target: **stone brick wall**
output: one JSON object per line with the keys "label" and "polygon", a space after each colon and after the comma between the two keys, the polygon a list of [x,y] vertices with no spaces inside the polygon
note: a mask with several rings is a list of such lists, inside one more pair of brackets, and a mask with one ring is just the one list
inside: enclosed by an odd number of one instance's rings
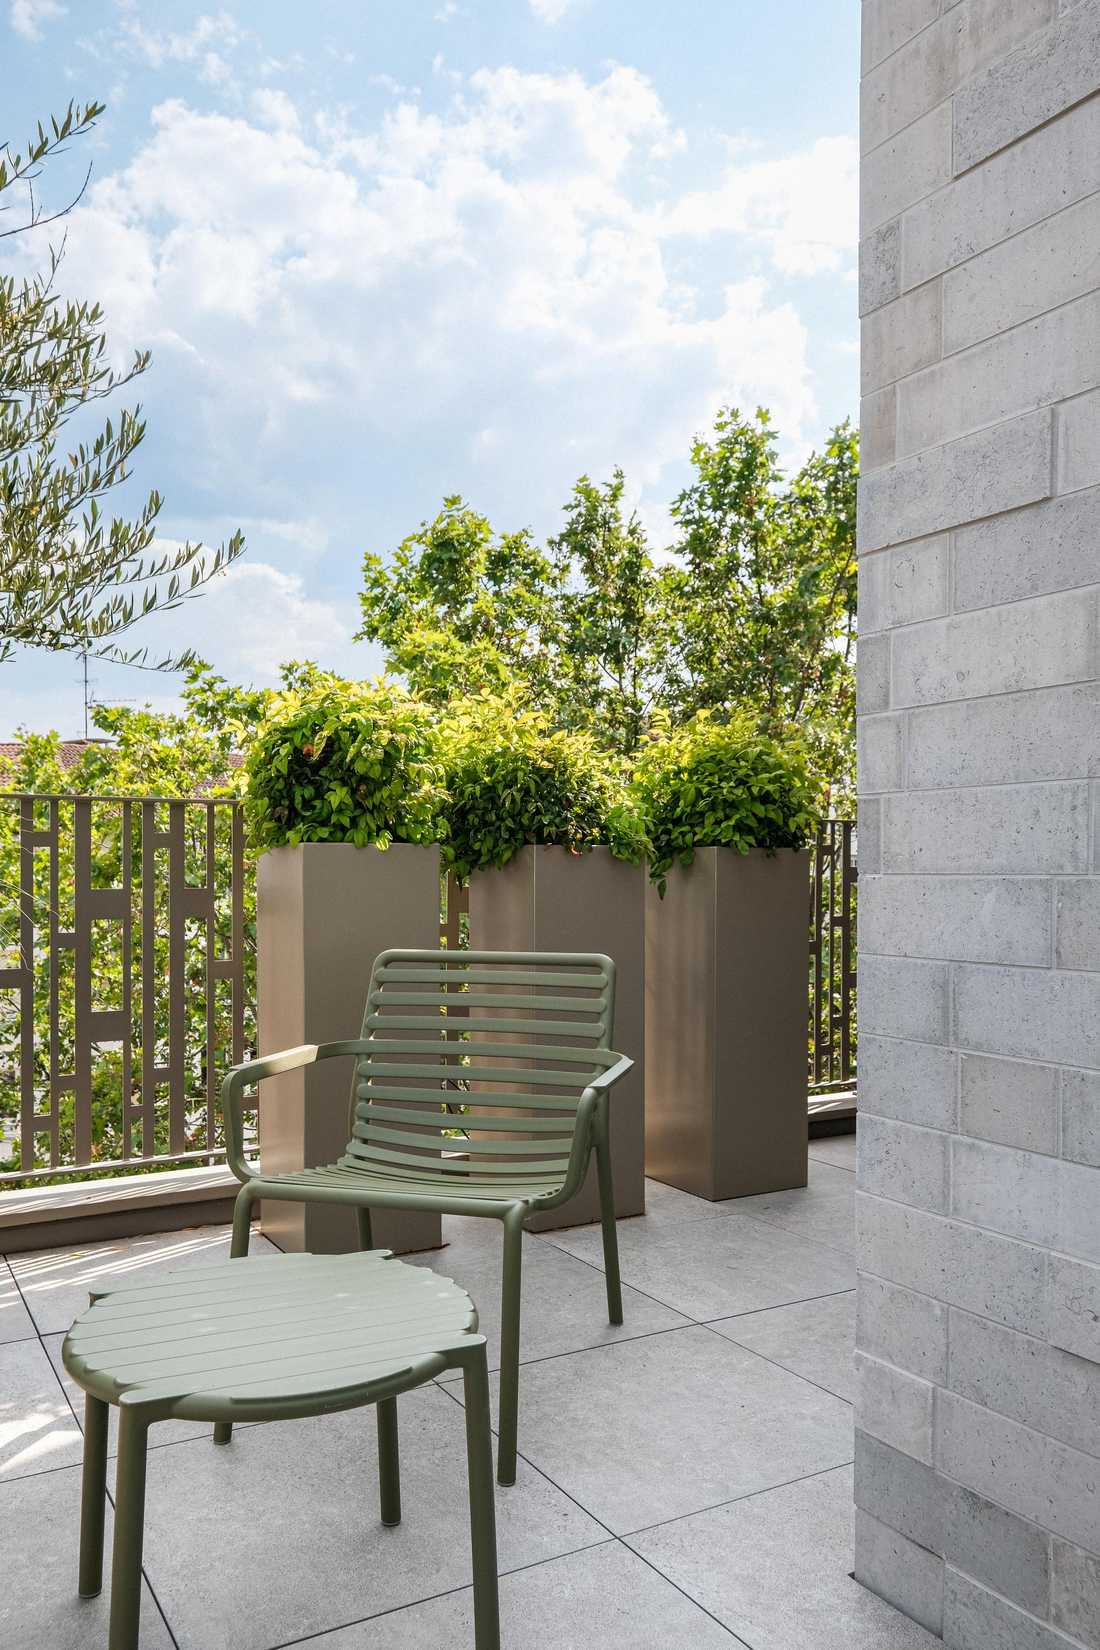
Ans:
{"label": "stone brick wall", "polygon": [[863,315],[860,708],[860,1262],[855,1573],[958,1650],[1100,1650],[1100,112],[1100,0],[863,0],[861,311]]}

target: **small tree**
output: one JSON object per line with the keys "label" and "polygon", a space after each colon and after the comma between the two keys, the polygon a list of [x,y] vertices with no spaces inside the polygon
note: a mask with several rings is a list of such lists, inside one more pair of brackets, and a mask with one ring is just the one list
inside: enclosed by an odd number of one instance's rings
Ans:
{"label": "small tree", "polygon": [[[93,436],[60,454],[58,442],[73,416],[138,378],[150,366],[149,352],[138,352],[128,370],[117,372],[109,365],[102,311],[96,303],[63,301],[55,288],[65,246],[50,248],[46,269],[22,280],[0,274],[0,662],[10,657],[18,644],[60,651],[90,651],[130,663],[145,662],[146,650],[123,652],[113,642],[155,609],[171,608],[195,593],[244,550],[239,532],[210,556],[196,543],[159,552],[154,541],[163,500],[154,490],[133,520],[103,517],[101,500],[128,477],[130,462],[146,431],[139,407],[124,410]],[[0,239],[22,234],[63,218],[81,196],[53,214],[45,215],[33,188],[46,162],[91,128],[104,106],[90,102],[39,128],[22,151],[0,145],[0,213],[10,213],[15,191],[26,189],[27,207],[12,224],[0,217]],[[158,660],[158,668],[182,668],[193,660],[190,651]]]}

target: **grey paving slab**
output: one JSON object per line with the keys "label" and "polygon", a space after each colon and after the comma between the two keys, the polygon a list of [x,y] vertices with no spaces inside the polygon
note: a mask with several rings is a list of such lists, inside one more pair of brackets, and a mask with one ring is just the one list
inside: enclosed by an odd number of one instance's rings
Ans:
{"label": "grey paving slab", "polygon": [[[399,1528],[386,1530],[378,1522],[375,1416],[370,1408],[333,1416],[246,1428],[225,1449],[197,1440],[154,1450],[149,1454],[146,1526],[146,1571],[181,1645],[188,1650],[225,1650],[230,1634],[233,1650],[262,1650],[468,1585],[470,1574],[464,1416],[460,1404],[431,1384],[399,1400],[404,1520]],[[603,1541],[608,1532],[523,1461],[516,1485],[498,1495],[498,1550],[502,1569],[516,1568]]]}
{"label": "grey paving slab", "polygon": [[46,1351],[37,1337],[31,1340],[13,1342],[0,1347],[0,1481],[71,1465],[81,1460],[82,1436]]}
{"label": "grey paving slab", "polygon": [[855,1172],[857,1158],[856,1133],[846,1135],[821,1137],[809,1140],[809,1159],[830,1164]]}
{"label": "grey paving slab", "polygon": [[[0,1486],[0,1643],[11,1650],[99,1650],[107,1644],[110,1581],[109,1558],[113,1513],[108,1503],[106,1530],[108,1561],[105,1565],[104,1592],[96,1599],[82,1600],[76,1595],[80,1489],[80,1468],[71,1468],[13,1480]],[[143,1587],[140,1650],[172,1650],[172,1642],[148,1587]]]}
{"label": "grey paving slab", "polygon": [[[847,1290],[855,1287],[855,1265],[843,1252],[796,1235],[766,1221],[730,1211],[723,1219],[692,1220],[648,1227],[642,1219],[618,1223],[622,1281],[695,1320],[705,1321]],[[553,1235],[556,1243],[595,1266],[603,1265],[599,1233],[576,1229]]]}
{"label": "grey paving slab", "polygon": [[843,1399],[854,1401],[854,1346],[856,1299],[852,1291],[712,1322],[709,1327],[735,1342],[821,1386]]}
{"label": "grey paving slab", "polygon": [[[74,1249],[51,1249],[10,1256],[10,1265],[39,1331],[44,1334],[67,1331],[75,1317],[87,1307],[89,1290],[94,1284],[144,1281],[160,1271],[215,1262],[229,1257],[229,1226],[218,1225],[109,1241]],[[254,1233],[250,1252],[274,1254],[279,1251],[261,1236]]]}
{"label": "grey paving slab", "polygon": [[0,1256],[0,1345],[32,1338],[36,1334],[34,1324],[24,1304],[17,1285],[6,1260]]}
{"label": "grey paving slab", "polygon": [[845,1168],[815,1160],[809,1160],[809,1182],[807,1187],[727,1201],[723,1206],[730,1211],[762,1220],[815,1242],[828,1245],[850,1255],[854,1254],[855,1229],[854,1216],[855,1176]]}
{"label": "grey paving slab", "polygon": [[737,1634],[753,1650],[940,1650],[942,1642],[850,1579],[852,1472],[842,1469],[785,1486],[633,1536],[627,1543]]}
{"label": "grey paving slab", "polygon": [[[604,1274],[545,1240],[529,1235],[524,1239],[521,1329],[521,1360],[532,1360],[681,1326],[690,1320],[678,1312],[629,1288],[624,1289],[624,1325],[612,1326],[608,1321]],[[445,1248],[406,1258],[456,1280],[477,1303],[481,1331],[487,1336],[491,1369],[499,1366],[500,1300],[502,1256],[502,1235],[499,1222],[457,1218],[444,1221]]]}
{"label": "grey paving slab", "polygon": [[616,1534],[638,1529],[852,1460],[853,1442],[850,1405],[699,1325],[527,1366],[521,1382],[519,1440],[521,1454]]}
{"label": "grey paving slab", "polygon": [[[502,1577],[500,1587],[502,1650],[593,1650],[731,1650],[742,1643],[636,1556],[615,1541]],[[461,1647],[474,1642],[471,1592],[466,1589],[311,1640],[310,1650],[435,1650],[436,1646]]]}
{"label": "grey paving slab", "polygon": [[649,1224],[663,1223],[720,1216],[728,1212],[725,1203],[712,1201],[692,1195],[675,1186],[666,1185],[653,1179],[646,1179],[646,1208],[644,1216],[631,1217],[635,1221],[645,1220]]}

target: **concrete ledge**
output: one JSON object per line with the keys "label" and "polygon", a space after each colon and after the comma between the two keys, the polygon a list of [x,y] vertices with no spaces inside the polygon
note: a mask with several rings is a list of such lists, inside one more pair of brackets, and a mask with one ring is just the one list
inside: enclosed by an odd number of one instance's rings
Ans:
{"label": "concrete ledge", "polygon": [[238,1183],[227,1166],[219,1165],[131,1176],[109,1177],[0,1192],[0,1254],[66,1245],[81,1244],[151,1232],[161,1232],[202,1224],[218,1224],[230,1220]]}

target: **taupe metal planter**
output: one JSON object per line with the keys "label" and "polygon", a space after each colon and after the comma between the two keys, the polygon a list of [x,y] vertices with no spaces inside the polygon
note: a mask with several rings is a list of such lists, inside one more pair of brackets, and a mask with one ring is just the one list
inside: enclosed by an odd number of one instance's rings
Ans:
{"label": "taupe metal planter", "polygon": [[[258,967],[258,1044],[260,1054],[354,1037],[358,1032],[374,957],[392,947],[436,948],[439,943],[439,858],[437,849],[397,843],[385,851],[348,844],[306,844],[269,851],[260,857],[257,875]],[[283,1073],[262,1086],[260,1120],[261,1169],[266,1175],[291,1172],[335,1161],[346,1147],[348,1104],[354,1069],[348,1060],[328,1060]],[[268,1201],[262,1203],[261,1230],[284,1250],[338,1253],[359,1248],[355,1210],[331,1205]],[[373,1242],[401,1253],[441,1246],[441,1215],[432,1211],[379,1210],[375,1217]]]}
{"label": "taupe metal planter", "polygon": [[783,849],[772,857],[757,849],[744,856],[731,849],[702,848],[689,868],[673,867],[663,901],[650,885],[646,913],[646,1171],[654,1178],[710,1200],[751,1195],[807,1184],[807,988],[808,859],[806,853]]}
{"label": "taupe metal planter", "polygon": [[[598,952],[611,957],[617,966],[616,1047],[634,1062],[634,1069],[618,1084],[610,1101],[610,1127],[616,1215],[644,1214],[645,870],[615,859],[606,847],[575,855],[562,848],[525,846],[505,868],[477,873],[471,878],[469,896],[471,945],[493,951]],[[546,1230],[598,1221],[601,1213],[595,1163],[579,1193],[561,1207],[532,1217],[525,1224],[529,1230]]]}

